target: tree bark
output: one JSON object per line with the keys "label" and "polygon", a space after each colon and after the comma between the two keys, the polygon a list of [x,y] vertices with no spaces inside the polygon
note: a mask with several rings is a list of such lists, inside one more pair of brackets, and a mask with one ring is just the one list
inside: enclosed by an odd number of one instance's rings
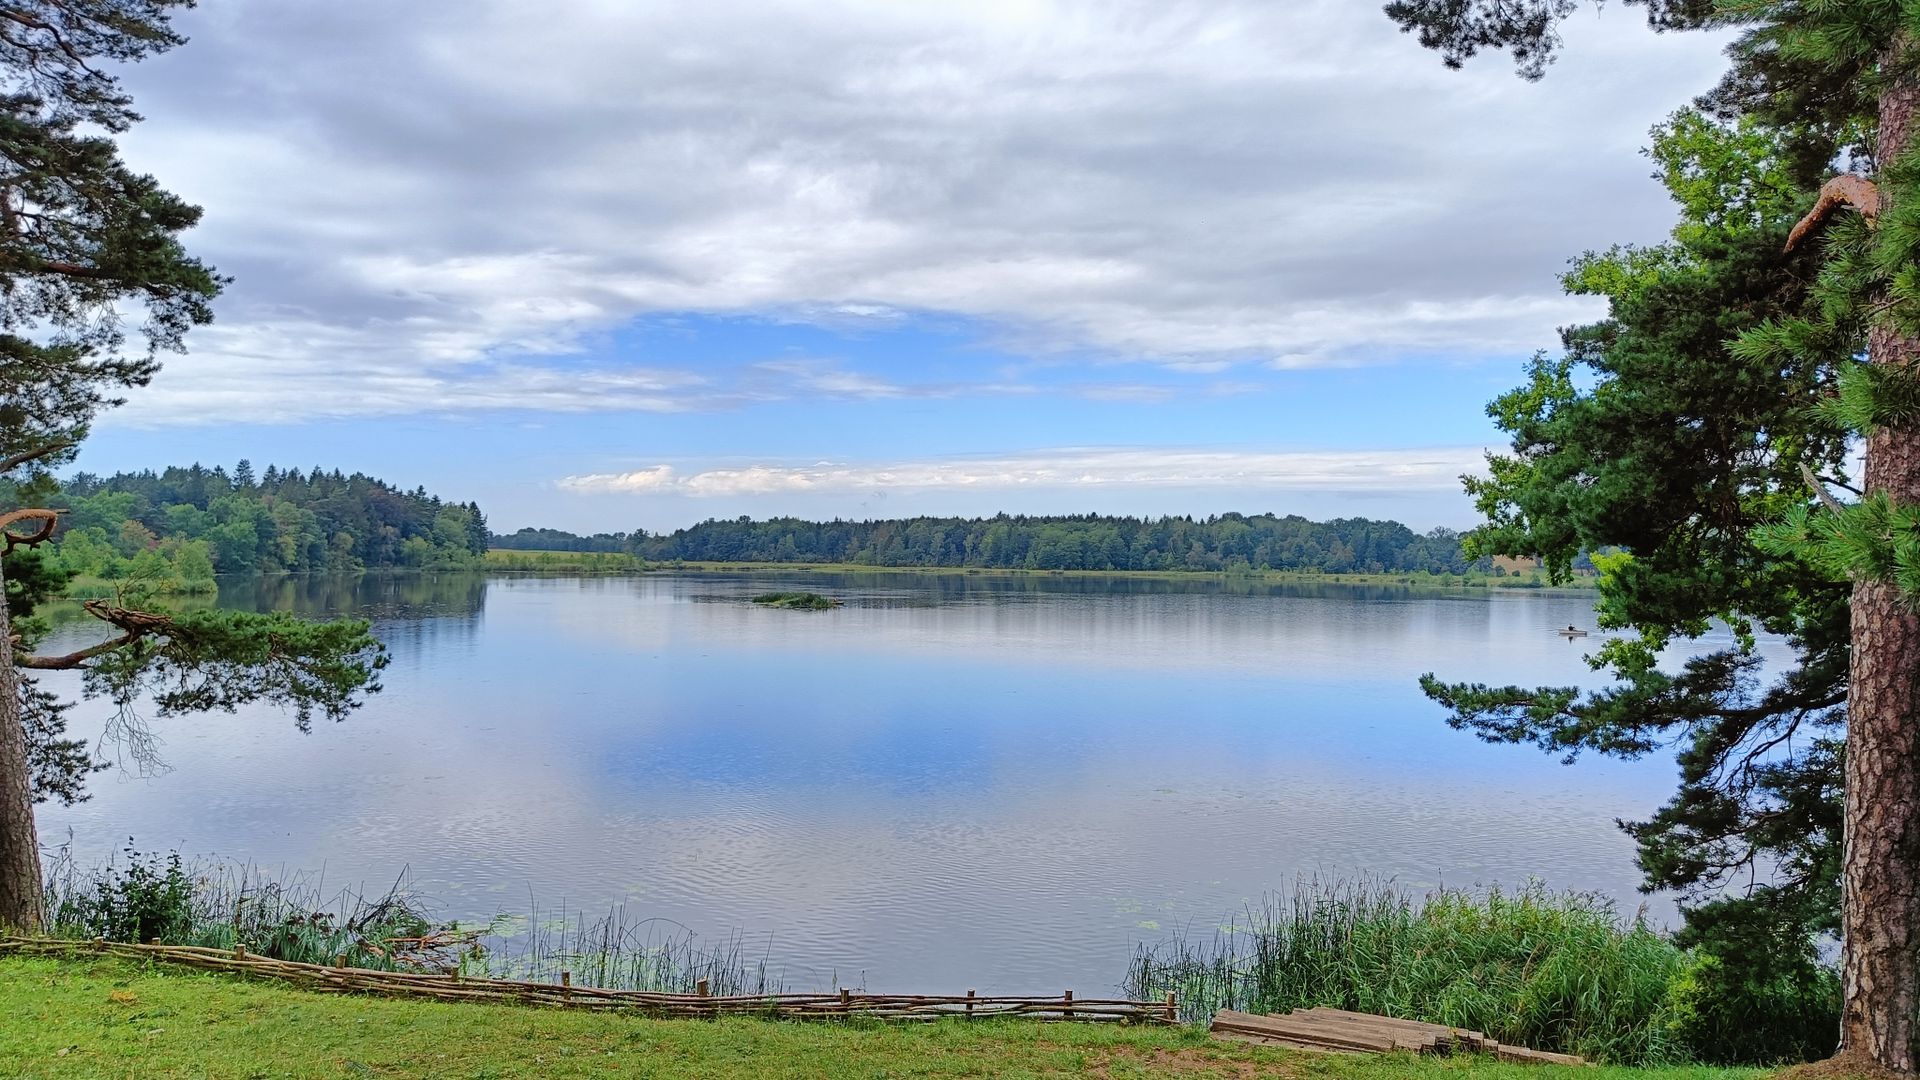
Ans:
{"label": "tree bark", "polygon": [[11,645],[11,629],[4,595],[4,563],[0,560],[0,926],[33,933],[42,928],[42,881],[40,856],[35,825],[25,729],[21,713],[18,677]]}
{"label": "tree bark", "polygon": [[[1854,586],[1851,611],[1851,646],[1843,844],[1842,1052],[1906,1074],[1916,1070],[1916,1013],[1920,1013],[1920,616],[1892,583],[1862,580]],[[1864,491],[1886,493],[1895,503],[1920,506],[1920,432],[1908,427],[1876,430],[1867,439]],[[1920,112],[1920,82],[1908,73],[1886,89],[1879,102],[1878,166],[1884,169],[1914,144],[1916,114]],[[1909,366],[1920,360],[1920,341],[1883,321],[1868,333],[1871,362]],[[1895,194],[1881,184],[1882,211]],[[1893,51],[1899,55],[1909,48],[1903,40]]]}

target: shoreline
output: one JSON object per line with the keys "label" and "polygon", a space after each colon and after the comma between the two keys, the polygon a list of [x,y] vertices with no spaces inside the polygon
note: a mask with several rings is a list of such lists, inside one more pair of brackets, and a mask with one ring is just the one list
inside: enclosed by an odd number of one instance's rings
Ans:
{"label": "shoreline", "polygon": [[1317,571],[1257,570],[1110,570],[1011,568],[963,566],[918,566],[830,563],[684,560],[651,562],[617,554],[495,549],[489,552],[478,569],[491,573],[599,573],[603,574],[688,573],[770,573],[893,574],[929,576],[992,576],[1180,581],[1229,581],[1278,584],[1341,584],[1463,589],[1497,589],[1554,592],[1594,592],[1595,578],[1577,578],[1558,584],[1549,584],[1544,575],[1494,577],[1488,574],[1438,575],[1422,572],[1367,572],[1337,573]]}

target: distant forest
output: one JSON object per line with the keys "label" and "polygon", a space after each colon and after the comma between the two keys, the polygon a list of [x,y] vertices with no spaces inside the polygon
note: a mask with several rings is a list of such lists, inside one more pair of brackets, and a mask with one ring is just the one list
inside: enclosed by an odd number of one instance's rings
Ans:
{"label": "distant forest", "polygon": [[[1023,516],[813,522],[794,518],[711,520],[667,534],[636,532],[581,535],[555,529],[525,528],[508,535],[491,534],[477,504],[445,501],[419,487],[409,491],[363,473],[269,467],[259,474],[244,460],[232,470],[197,465],[101,476],[79,472],[51,493],[35,492],[35,503],[66,509],[58,539],[44,553],[72,576],[109,581],[131,577],[171,583],[176,589],[210,588],[214,574],[347,571],[384,568],[452,569],[477,566],[488,549],[624,554],[647,561],[777,562],[1047,570],[1260,570],[1338,573],[1420,573],[1459,575],[1490,567],[1466,559],[1458,532],[1440,527],[1421,534],[1397,522],[1353,517],[1317,522],[1298,516],[1225,514],[1211,517]],[[0,489],[0,504],[18,503],[26,493]]]}
{"label": "distant forest", "polygon": [[[67,510],[49,556],[71,575],[110,581],[130,577],[169,582],[188,591],[222,573],[345,571],[386,567],[453,568],[477,565],[488,546],[486,519],[476,504],[443,501],[418,488],[410,492],[365,474],[269,467],[257,476],[244,460],[232,472],[198,465],[101,476],[83,472],[65,481],[56,492],[35,498],[37,503]],[[0,502],[18,502],[21,493],[0,491]]]}
{"label": "distant forest", "polygon": [[1444,527],[1420,534],[1397,522],[1352,517],[1317,523],[1298,516],[1227,514],[1213,517],[1011,516],[977,519],[920,517],[900,520],[811,522],[793,518],[712,520],[665,535],[606,533],[584,536],[545,528],[493,536],[492,546],[503,549],[625,553],[650,561],[742,561],[844,563],[881,566],[936,566],[1062,570],[1250,570],[1462,574],[1476,568],[1463,554],[1460,535]]}

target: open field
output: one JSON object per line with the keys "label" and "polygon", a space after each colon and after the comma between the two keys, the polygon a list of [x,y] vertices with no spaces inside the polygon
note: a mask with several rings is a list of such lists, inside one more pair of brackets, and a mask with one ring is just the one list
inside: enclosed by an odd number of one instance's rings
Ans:
{"label": "open field", "polygon": [[1006,1022],[903,1025],[761,1021],[664,1021],[536,1008],[404,1001],[318,994],[222,976],[115,960],[0,959],[0,1075],[25,1080],[104,1078],[435,1077],[457,1078],[564,1077],[728,1078],[737,1077],[1289,1077],[1367,1080],[1390,1077],[1474,1078],[1478,1080],[1740,1080],[1757,1074],[1747,1070],[1528,1067],[1483,1061],[1320,1056],[1212,1042],[1199,1030]]}

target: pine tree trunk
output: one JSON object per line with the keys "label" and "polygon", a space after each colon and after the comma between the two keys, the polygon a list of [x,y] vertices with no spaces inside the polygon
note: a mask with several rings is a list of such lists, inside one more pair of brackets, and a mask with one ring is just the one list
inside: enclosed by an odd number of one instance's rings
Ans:
{"label": "pine tree trunk", "polygon": [[0,566],[0,926],[33,933],[42,926],[42,882],[40,856],[35,828],[25,729],[21,714],[18,678],[10,645],[11,631],[4,595],[4,568]]}
{"label": "pine tree trunk", "polygon": [[[1920,618],[1891,583],[1862,580],[1855,585],[1852,601],[1849,713],[1845,768],[1842,1051],[1900,1072],[1914,1072],[1916,1014],[1920,1012]],[[1867,439],[1865,490],[1887,493],[1898,504],[1920,505],[1920,430],[1895,428],[1876,431]],[[1883,169],[1914,143],[1916,114],[1920,111],[1920,81],[1905,74],[1880,99],[1878,163]],[[1869,332],[1869,353],[1874,363],[1911,365],[1920,360],[1920,341],[1884,324]],[[1881,185],[1883,200],[1893,193]]]}

